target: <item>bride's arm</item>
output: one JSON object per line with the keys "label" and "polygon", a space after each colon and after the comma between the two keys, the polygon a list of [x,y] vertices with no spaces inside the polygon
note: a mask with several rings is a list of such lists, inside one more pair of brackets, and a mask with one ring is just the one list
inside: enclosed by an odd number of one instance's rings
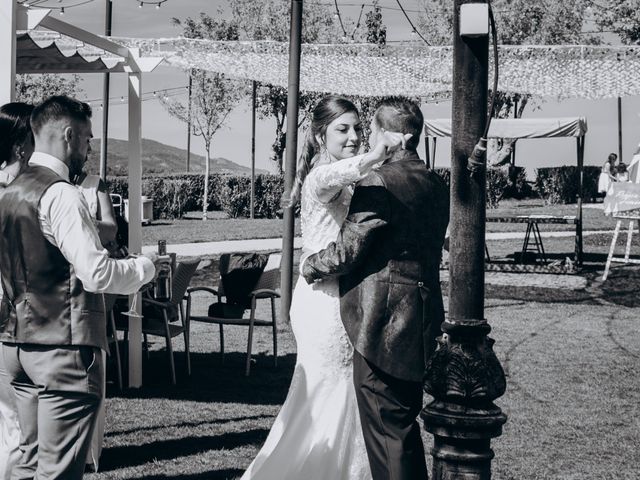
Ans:
{"label": "bride's arm", "polygon": [[369,152],[346,159],[316,167],[309,175],[308,179],[313,193],[320,202],[327,203],[337,195],[343,187],[364,179],[376,165],[385,160],[390,153],[404,146],[410,135],[393,132],[384,132],[373,149]]}
{"label": "bride's arm", "polygon": [[[320,202],[325,203],[329,202],[346,186],[356,182],[364,178],[380,160],[375,159],[368,153],[332,163],[319,166],[314,169],[307,179],[310,185],[311,191]],[[376,160],[372,161],[372,157]]]}

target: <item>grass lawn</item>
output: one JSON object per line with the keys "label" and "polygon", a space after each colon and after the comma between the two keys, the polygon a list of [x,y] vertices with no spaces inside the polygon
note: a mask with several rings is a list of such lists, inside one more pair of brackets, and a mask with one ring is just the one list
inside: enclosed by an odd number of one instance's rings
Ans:
{"label": "grass lawn", "polygon": [[[487,286],[486,316],[493,328],[494,347],[507,374],[508,392],[496,402],[509,417],[502,436],[492,442],[496,457],[493,462],[493,478],[498,480],[551,479],[640,479],[640,387],[636,379],[640,364],[640,337],[636,307],[640,306],[640,267],[618,267],[604,284],[596,271],[584,272],[586,287],[579,290],[556,288]],[[144,363],[144,388],[118,393],[111,383],[108,388],[106,437],[100,473],[85,476],[90,480],[115,479],[221,480],[238,478],[259,450],[286,394],[295,362],[295,342],[289,325],[279,325],[279,366],[274,369],[269,329],[258,330],[255,340],[255,360],[250,378],[243,375],[246,329],[227,327],[225,363],[221,363],[216,327],[194,323],[192,331],[192,377],[186,377],[182,344],[176,342],[178,385],[171,387],[163,341],[154,341],[149,360]],[[195,284],[207,284],[215,274],[215,261],[198,274]],[[205,309],[210,299],[198,296],[196,308]],[[432,438],[424,435],[427,452]]]}
{"label": "grass lawn", "polygon": [[[201,212],[190,212],[181,220],[156,220],[151,224],[143,227],[143,245],[155,245],[160,238],[174,244],[258,238],[278,238],[282,236],[283,223],[282,219],[228,219],[223,212],[209,212],[207,221],[202,221]],[[526,200],[520,201],[506,200],[501,203],[499,208],[486,211],[488,216],[539,214],[562,216],[576,214],[576,205],[543,205],[542,200]],[[583,208],[583,230],[612,230],[616,221],[604,215],[601,209],[591,208]],[[496,232],[511,231],[524,232],[527,224],[505,224],[489,222],[487,226],[487,232]],[[550,230],[575,230],[575,226],[556,224],[554,225],[541,225],[541,231]],[[300,223],[298,218],[295,223],[296,235],[300,235]]]}

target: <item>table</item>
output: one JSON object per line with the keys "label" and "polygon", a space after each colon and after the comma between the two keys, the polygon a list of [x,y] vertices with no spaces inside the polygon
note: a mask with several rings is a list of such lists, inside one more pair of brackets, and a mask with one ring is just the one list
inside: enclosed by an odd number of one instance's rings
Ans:
{"label": "table", "polygon": [[[524,263],[524,259],[527,252],[535,252],[537,260],[538,256],[544,264],[547,259],[541,235],[540,236],[539,224],[576,224],[576,261],[581,261],[582,251],[582,238],[579,218],[575,216],[558,216],[534,214],[535,215],[493,216],[487,216],[486,221],[497,223],[526,223],[527,226],[522,248],[521,263]],[[488,258],[488,249],[486,252]]]}

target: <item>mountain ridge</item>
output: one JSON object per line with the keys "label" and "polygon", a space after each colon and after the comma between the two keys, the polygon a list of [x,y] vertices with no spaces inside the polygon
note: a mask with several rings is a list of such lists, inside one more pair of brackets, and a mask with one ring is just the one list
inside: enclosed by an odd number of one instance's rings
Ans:
{"label": "mountain ridge", "polygon": [[[142,154],[142,168],[143,174],[160,173],[186,173],[186,150],[143,137],[141,146]],[[128,171],[128,140],[109,138],[107,148],[108,155],[107,162],[107,175],[126,175]],[[226,173],[238,175],[250,175],[251,168],[240,165],[223,157],[216,157],[211,159],[211,173]],[[91,139],[91,150],[86,168],[90,173],[98,174],[99,170],[100,146],[100,139]],[[205,157],[192,152],[190,156],[190,164],[189,173],[204,173]],[[256,168],[256,174],[266,174],[271,172]]]}

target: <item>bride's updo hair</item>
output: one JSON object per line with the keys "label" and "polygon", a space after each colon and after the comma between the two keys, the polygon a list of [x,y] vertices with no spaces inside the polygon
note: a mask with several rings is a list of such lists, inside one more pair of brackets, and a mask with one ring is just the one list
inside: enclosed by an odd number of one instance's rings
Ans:
{"label": "bride's updo hair", "polygon": [[300,156],[297,163],[296,176],[290,195],[291,201],[291,205],[295,205],[299,202],[302,186],[306,177],[317,161],[321,148],[316,139],[316,137],[324,139],[328,125],[343,114],[353,112],[357,115],[359,115],[357,108],[351,101],[344,97],[333,95],[329,95],[321,99],[315,107],[312,113],[311,123],[306,133],[305,142]]}

